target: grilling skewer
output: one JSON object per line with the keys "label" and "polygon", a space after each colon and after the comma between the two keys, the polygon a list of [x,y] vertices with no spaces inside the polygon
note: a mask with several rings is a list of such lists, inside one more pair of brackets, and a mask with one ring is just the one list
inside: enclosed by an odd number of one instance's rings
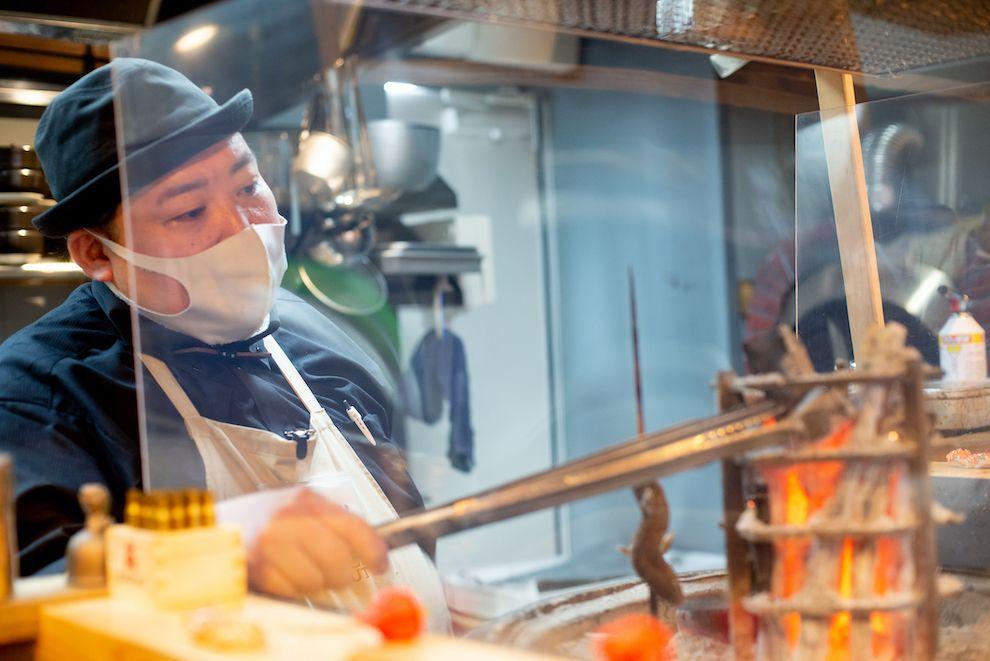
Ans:
{"label": "grilling skewer", "polygon": [[[634,487],[633,492],[642,514],[643,518],[634,538],[631,549],[622,549],[631,556],[633,568],[648,587],[650,613],[655,617],[658,613],[658,602],[661,597],[675,605],[683,600],[683,594],[675,573],[663,556],[673,542],[673,535],[669,531],[669,505],[661,484],[655,480]],[[637,434],[637,438],[643,439],[645,432],[642,380],[634,273],[631,265],[628,270],[628,288]]]}
{"label": "grilling skewer", "polygon": [[634,274],[631,265],[628,271],[628,287],[633,366],[634,387],[635,399],[637,436],[641,438],[645,433],[640,354],[639,347],[638,320],[636,300]]}

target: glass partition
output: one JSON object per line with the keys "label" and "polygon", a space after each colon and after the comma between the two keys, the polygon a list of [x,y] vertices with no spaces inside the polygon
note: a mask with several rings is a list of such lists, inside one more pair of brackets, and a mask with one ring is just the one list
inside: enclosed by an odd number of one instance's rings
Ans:
{"label": "glass partition", "polygon": [[[857,105],[855,109],[865,174],[865,194],[870,214],[885,318],[906,325],[912,342],[930,364],[939,365],[937,334],[949,316],[950,302],[942,287],[973,297],[976,317],[986,317],[980,308],[975,258],[984,219],[985,194],[975,176],[984,157],[979,128],[987,111],[979,100],[986,90],[979,86],[932,94],[923,94]],[[841,259],[835,228],[832,199],[824,135],[845,129],[845,110],[800,115],[797,119],[796,161],[797,237],[797,315],[799,332],[810,347],[818,370],[832,369],[835,360],[853,360]],[[840,194],[854,194],[844,187]]]}
{"label": "glass partition", "polygon": [[[982,282],[983,239],[988,198],[979,173],[984,169],[987,153],[982,127],[987,117],[985,84],[860,104],[854,109],[865,176],[862,196],[870,216],[884,318],[907,326],[910,340],[930,365],[940,365],[938,333],[949,319],[953,295],[968,296],[971,314],[982,326],[989,322]],[[837,360],[855,360],[845,296],[844,270],[854,268],[852,250],[840,251],[832,196],[860,195],[839,172],[829,172],[827,137],[848,131],[848,117],[844,109],[798,115],[796,123],[796,292],[785,305],[796,306],[798,331],[810,350],[817,369],[830,371]]]}
{"label": "glass partition", "polygon": [[[116,57],[141,58],[179,72],[203,92],[166,130],[157,123],[179,74],[155,68],[159,89],[132,85],[124,72],[114,80],[125,190],[121,225],[112,227],[104,245],[131,268],[118,293],[134,304],[146,488],[210,487],[222,501],[248,503],[235,514],[260,523],[270,509],[242,496],[288,484],[306,484],[377,522],[506,483],[637,436],[636,372],[641,374],[643,427],[648,432],[717,412],[712,384],[719,370],[767,367],[761,337],[794,314],[779,302],[779,271],[793,261],[793,111],[815,102],[786,93],[744,94],[721,82],[708,56],[557,32],[448,19],[431,13],[335,2],[237,0],[199,11],[116,45]],[[633,576],[630,560],[616,548],[630,544],[642,516],[630,491],[622,490],[441,538],[429,549],[459,632],[566,589]],[[721,472],[712,465],[664,478],[674,540],[668,559],[681,573],[723,567]],[[638,326],[640,367],[634,368],[633,325]],[[572,653],[588,656],[588,639],[577,637]]]}

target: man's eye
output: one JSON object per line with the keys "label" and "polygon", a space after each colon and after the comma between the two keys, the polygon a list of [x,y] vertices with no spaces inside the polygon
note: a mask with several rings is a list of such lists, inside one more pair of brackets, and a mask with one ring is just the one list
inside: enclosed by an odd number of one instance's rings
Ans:
{"label": "man's eye", "polygon": [[202,216],[205,211],[205,207],[199,207],[184,213],[174,216],[169,220],[176,221],[183,221],[194,220]]}
{"label": "man's eye", "polygon": [[253,195],[257,193],[259,186],[257,180],[254,180],[248,185],[242,188],[241,188],[240,192],[246,195]]}

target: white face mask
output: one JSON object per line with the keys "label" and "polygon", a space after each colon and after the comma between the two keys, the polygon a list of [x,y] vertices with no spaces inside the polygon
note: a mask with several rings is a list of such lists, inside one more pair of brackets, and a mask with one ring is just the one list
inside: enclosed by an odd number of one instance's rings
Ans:
{"label": "white face mask", "polygon": [[138,308],[142,315],[166,327],[196,338],[210,345],[224,344],[246,339],[260,331],[274,303],[275,295],[287,267],[284,245],[285,220],[279,223],[255,224],[199,253],[184,257],[166,258],[137,253],[106,238],[93,234],[106,248],[138,268],[169,277],[179,282],[186,290],[189,300],[187,308],[175,314],[160,313],[140,306],[128,299],[113,284],[107,283],[114,293]]}

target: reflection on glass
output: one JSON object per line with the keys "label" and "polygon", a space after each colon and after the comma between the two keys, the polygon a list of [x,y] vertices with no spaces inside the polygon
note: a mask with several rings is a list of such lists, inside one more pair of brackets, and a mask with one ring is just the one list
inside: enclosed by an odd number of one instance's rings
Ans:
{"label": "reflection on glass", "polygon": [[[351,489],[328,468],[349,462],[365,481],[355,510],[374,500],[373,523],[485,490],[608,447],[637,434],[627,272],[636,274],[645,431],[716,413],[711,384],[718,371],[772,370],[780,348],[767,340],[778,323],[796,327],[820,372],[854,359],[819,114],[793,114],[816,107],[817,98],[779,89],[795,80],[752,61],[719,80],[708,57],[543,30],[493,25],[333,2],[240,2],[218,5],[118,45],[118,54],[146,58],[176,68],[221,103],[249,88],[255,112],[241,133],[204,159],[246,158],[250,179],[201,203],[206,206],[258,183],[267,206],[248,213],[239,201],[230,217],[284,228],[285,274],[270,315],[247,344],[210,353],[197,343],[180,343],[144,318],[135,330],[142,351],[165,364],[196,410],[182,420],[168,373],[153,362],[143,377],[144,458],[150,487],[209,484],[211,457],[189,433],[195,417],[224,443],[235,425],[265,431],[266,459],[244,473],[267,479],[233,481],[228,498],[287,483],[304,483],[347,503]],[[982,169],[981,103],[935,95],[870,104],[858,110],[885,317],[902,323],[928,363],[938,364],[938,332],[949,314],[943,286],[969,294],[977,321],[990,323],[990,297],[983,286],[984,195],[978,184]],[[439,539],[432,555],[456,626],[465,629],[569,588],[628,578],[631,564],[615,547],[629,545],[641,518],[634,496],[623,490]],[[668,559],[680,573],[723,567],[721,468],[709,465],[664,479],[674,540]],[[124,134],[137,133],[149,99],[120,98]],[[569,653],[586,657],[588,621],[576,621]],[[130,191],[130,232],[141,234],[141,191]],[[224,255],[225,267],[247,266],[252,253],[246,249]],[[754,94],[738,92],[763,74],[773,79]],[[261,526],[262,507],[244,510]],[[173,234],[147,250],[163,252]],[[691,2],[676,5],[690,19]],[[204,38],[202,25],[221,26]]]}
{"label": "reflection on glass", "polygon": [[[973,313],[978,322],[988,321],[982,282],[981,239],[986,222],[984,197],[971,173],[982,168],[983,153],[970,128],[979,125],[985,113],[978,88],[965,88],[948,93],[916,96],[864,104],[856,109],[862,137],[863,160],[885,319],[902,323],[908,328],[910,341],[930,364],[938,365],[938,333],[949,317],[950,302],[940,291],[955,291],[973,298]],[[832,223],[832,208],[822,140],[823,116],[816,113],[797,117],[797,148],[796,303],[798,327],[819,370],[829,370],[836,360],[852,360],[852,347],[845,308],[841,261]]]}

